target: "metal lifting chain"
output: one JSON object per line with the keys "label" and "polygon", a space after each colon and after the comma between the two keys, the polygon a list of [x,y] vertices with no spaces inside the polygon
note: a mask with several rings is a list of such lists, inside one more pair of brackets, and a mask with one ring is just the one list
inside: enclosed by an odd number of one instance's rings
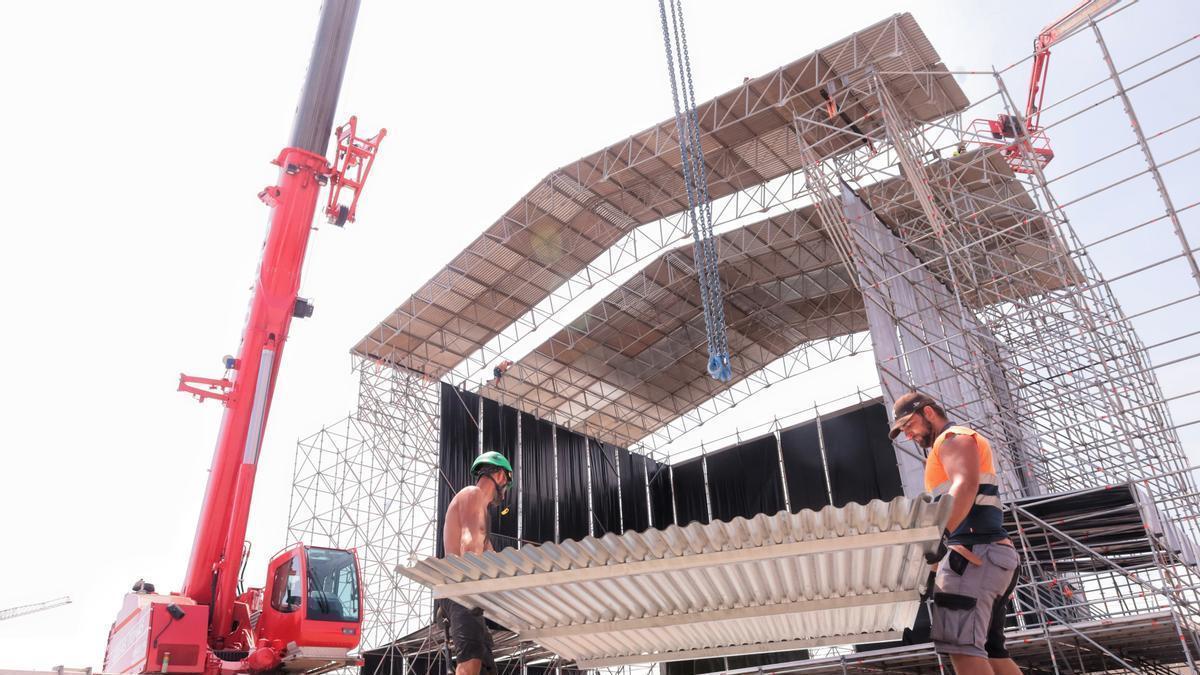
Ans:
{"label": "metal lifting chain", "polygon": [[691,72],[681,0],[670,0],[670,24],[667,17],[666,0],[658,1],[681,156],[681,163],[694,242],[693,253],[705,319],[709,359],[707,369],[709,376],[721,381],[730,381],[732,374],[718,266],[716,243],[713,236],[712,211],[707,186],[707,178]]}

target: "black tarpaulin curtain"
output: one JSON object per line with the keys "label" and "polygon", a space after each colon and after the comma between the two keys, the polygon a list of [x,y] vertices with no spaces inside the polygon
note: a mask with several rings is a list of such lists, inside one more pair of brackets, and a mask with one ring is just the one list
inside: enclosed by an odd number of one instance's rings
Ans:
{"label": "black tarpaulin curtain", "polygon": [[523,494],[522,515],[522,539],[527,542],[540,543],[554,540],[555,498],[554,486],[553,425],[521,412],[522,456],[522,490]]}
{"label": "black tarpaulin curtain", "polygon": [[587,442],[590,459],[590,473],[593,507],[593,520],[594,536],[598,537],[610,532],[621,533],[621,483],[619,479],[615,446],[589,438]]}
{"label": "black tarpaulin curtain", "polygon": [[889,425],[883,405],[873,405],[836,416],[822,418],[821,423],[825,444],[834,506],[840,507],[851,502],[864,504],[874,499],[887,501],[903,494],[894,448],[887,436]]}
{"label": "black tarpaulin curtain", "polygon": [[[818,510],[831,503],[839,507],[851,502],[866,503],[874,499],[889,500],[903,494],[894,450],[887,438],[887,416],[882,404],[878,403],[821,419],[819,432],[816,419],[781,432],[778,450],[774,435],[761,437],[674,465],[673,498],[680,526],[694,521],[708,522],[704,474],[707,463],[707,487],[713,520],[728,520],[736,516],[751,517],[760,513],[771,515],[785,508],[787,503],[779,471],[779,448],[783,453],[788,497],[793,511],[808,509]],[[827,464],[823,461],[819,434],[823,434]]]}
{"label": "black tarpaulin curtain", "polygon": [[779,466],[779,454],[775,436],[771,434],[707,455],[709,494],[711,501],[713,519],[728,521],[737,516],[751,518],[759,514],[773,515],[786,508]]}
{"label": "black tarpaulin curtain", "polygon": [[559,541],[570,539],[579,540],[589,535],[589,507],[588,503],[587,440],[584,436],[559,427],[557,433],[558,470],[559,486]]}
{"label": "black tarpaulin curtain", "polygon": [[663,664],[662,672],[666,675],[698,675],[708,673],[715,673],[746,668],[753,668],[808,659],[808,653],[805,649],[790,651],[762,654],[755,654],[669,662]]}
{"label": "black tarpaulin curtain", "polygon": [[[364,664],[360,669],[360,675],[399,675],[405,671],[403,662],[407,661],[407,675],[444,675],[447,671],[447,665],[440,652],[406,656],[392,649],[381,650],[363,653]],[[519,659],[510,659],[497,663],[497,675],[520,675],[524,672],[530,675],[582,675],[587,671],[566,667],[558,668],[544,664],[526,665]],[[453,672],[454,665],[450,663],[450,672]]]}
{"label": "black tarpaulin curtain", "polygon": [[648,479],[653,520],[650,526],[660,530],[674,523],[673,496],[673,490],[670,467],[666,464],[644,457],[644,465],[648,473]]}
{"label": "black tarpaulin curtain", "polygon": [[[492,509],[490,528],[493,548],[498,551],[508,547],[516,546],[518,534],[518,512],[517,503],[520,487],[517,482],[521,480],[521,473],[519,465],[520,457],[516,451],[517,443],[517,412],[514,408],[503,406],[492,400],[484,399],[483,429],[484,433],[483,452],[494,451],[499,452],[507,458],[512,465],[514,483],[509,490],[508,498],[503,506]],[[508,514],[503,513],[504,507],[508,507]]]}
{"label": "black tarpaulin curtain", "polygon": [[439,450],[439,465],[441,472],[438,483],[438,519],[436,553],[438,557],[443,557],[445,551],[443,537],[444,516],[451,500],[458,490],[471,484],[470,465],[478,454],[478,428],[476,424],[479,402],[478,395],[460,390],[443,382],[440,396],[441,428]]}
{"label": "black tarpaulin curtain", "polygon": [[703,456],[672,465],[674,506],[678,517],[676,525],[684,526],[696,521],[703,523],[709,522],[705,491],[703,462]]}
{"label": "black tarpaulin curtain", "polygon": [[620,474],[620,495],[624,521],[624,529],[642,532],[650,527],[649,508],[647,501],[646,483],[647,479],[647,460],[642,456],[618,447],[617,451]]}
{"label": "black tarpaulin curtain", "polygon": [[780,436],[790,502],[792,511],[797,512],[804,509],[819,510],[830,503],[824,472],[824,466],[821,456],[818,432],[815,420],[781,432]]}
{"label": "black tarpaulin curtain", "polygon": [[[479,431],[475,424],[481,407],[479,395],[442,385],[437,555],[444,555],[443,528],[445,510],[456,491],[472,483],[469,466],[480,452],[494,450],[503,453],[514,466],[514,484],[508,500],[509,514],[493,513],[490,525],[496,550],[515,544],[518,534],[517,519],[521,519],[520,533],[525,542],[539,543],[555,540],[555,440],[558,446],[558,503],[560,540],[587,537],[590,522],[595,534],[665,527],[674,523],[676,509],[682,526],[693,521],[708,522],[702,460],[698,458],[676,465],[673,486],[670,466],[578,434],[490,400],[483,399],[483,447],[479,447]],[[771,437],[762,437],[708,457],[714,516],[721,519],[775,512],[783,507]],[[517,452],[518,423],[522,441],[522,452]],[[588,488],[592,490],[592,511],[588,510]]]}
{"label": "black tarpaulin curtain", "polygon": [[816,419],[784,431],[781,437],[789,494],[793,511],[807,508],[817,510],[830,503],[839,507],[851,502],[866,503],[873,499],[890,500],[903,494],[895,452],[887,437],[888,425],[886,411],[880,402],[837,415],[821,417],[820,432],[824,439],[826,458],[828,462],[829,486],[826,482]]}

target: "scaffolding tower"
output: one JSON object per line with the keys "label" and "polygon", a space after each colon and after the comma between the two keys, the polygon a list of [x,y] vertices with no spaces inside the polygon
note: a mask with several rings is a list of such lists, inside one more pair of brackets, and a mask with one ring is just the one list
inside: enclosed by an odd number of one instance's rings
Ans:
{"label": "scaffolding tower", "polygon": [[394,568],[433,554],[436,538],[438,479],[439,393],[438,384],[397,368],[382,367],[363,359],[354,360],[360,383],[356,410],[347,417],[298,442],[289,512],[288,539],[316,545],[356,550],[361,568],[364,602],[361,648],[390,643],[406,633],[407,626],[430,623],[431,601],[426,590],[395,574]]}

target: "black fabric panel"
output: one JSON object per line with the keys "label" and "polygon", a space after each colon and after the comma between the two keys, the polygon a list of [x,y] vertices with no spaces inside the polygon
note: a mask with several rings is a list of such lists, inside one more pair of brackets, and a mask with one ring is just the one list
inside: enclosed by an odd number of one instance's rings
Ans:
{"label": "black fabric panel", "polygon": [[890,500],[903,494],[894,448],[887,437],[889,427],[884,406],[877,404],[833,417],[821,418],[834,505],[840,507],[850,502],[865,504],[873,499]]}
{"label": "black fabric panel", "polygon": [[[399,675],[406,672],[404,667],[405,656],[395,649],[379,648],[362,653],[363,665],[359,671],[359,675]],[[448,672],[442,650],[434,652],[407,656],[407,675],[443,675]],[[527,675],[584,675],[587,671],[566,667],[557,668],[543,664],[525,665]],[[518,658],[497,663],[497,675],[521,675],[523,663]],[[454,672],[454,665],[450,664],[449,672]]]}
{"label": "black fabric panel", "polygon": [[804,509],[819,510],[830,503],[824,473],[816,424],[815,420],[808,423],[796,426],[781,433],[781,443],[791,508],[794,513]]}
{"label": "black fabric panel", "polygon": [[786,508],[780,472],[778,450],[774,434],[737,444],[732,447],[708,454],[708,482],[714,520],[729,520],[738,516],[749,518],[759,514],[773,515]]}
{"label": "black fabric panel", "polygon": [[[516,447],[518,418],[516,410],[488,399],[484,399],[483,429],[484,442],[483,451],[497,451],[504,455],[514,467],[514,485],[510,488],[508,499],[502,507],[492,509],[490,529],[493,548],[498,551],[504,548],[516,546],[518,531],[517,515],[518,481],[521,475]],[[502,513],[505,507],[509,508],[507,514]]]}
{"label": "black fabric panel", "polygon": [[[403,656],[398,651],[380,649],[362,653],[363,665],[360,669],[360,675],[399,675],[405,672]],[[411,675],[444,675],[447,671],[447,665],[442,657],[442,652],[434,654],[423,654],[409,657],[407,662],[408,668],[407,672]],[[452,670],[454,665],[449,665]]]}
{"label": "black fabric panel", "polygon": [[495,451],[505,454],[501,444],[501,427],[499,420],[501,406],[498,402],[485,398],[483,402],[483,447],[482,452]]}
{"label": "black fabric panel", "polygon": [[643,458],[647,472],[650,492],[652,521],[650,525],[658,530],[674,524],[673,495],[670,469],[668,465],[648,458]]}
{"label": "black fabric panel", "polygon": [[662,672],[666,675],[698,675],[747,668],[753,668],[809,659],[809,654],[807,650],[790,651],[762,654],[756,654],[670,662],[661,664]]}
{"label": "black fabric panel", "polygon": [[625,530],[644,531],[650,527],[649,512],[646,494],[646,460],[643,456],[624,449],[618,449],[618,462],[620,473],[620,492]]}
{"label": "black fabric panel", "polygon": [[522,490],[523,494],[522,515],[522,537],[526,542],[543,543],[554,539],[554,514],[555,506],[553,440],[554,427],[550,423],[539,420],[529,414],[521,413],[522,455]]}
{"label": "black fabric panel", "polygon": [[453,496],[464,487],[471,484],[470,465],[479,453],[477,419],[479,400],[478,395],[459,390],[444,382],[441,387],[440,406],[440,426],[439,467],[442,474],[438,482],[438,509],[436,557],[443,557],[445,553],[443,534],[446,511]]}
{"label": "black fabric panel", "polygon": [[557,429],[559,485],[559,541],[570,539],[581,539],[589,535],[588,523],[589,517],[587,492],[588,488],[587,457],[587,439],[581,435],[561,428]]}
{"label": "black fabric panel", "polygon": [[507,660],[497,664],[497,675],[522,675],[522,663],[518,660]]}
{"label": "black fabric panel", "polygon": [[590,461],[594,535],[598,537],[609,532],[621,533],[621,506],[620,485],[615,455],[616,447],[588,437],[587,441]]}
{"label": "black fabric panel", "polygon": [[694,521],[705,523],[709,522],[705,494],[702,458],[698,457],[672,466],[674,482],[674,497],[675,505],[678,516],[678,525],[685,526]]}

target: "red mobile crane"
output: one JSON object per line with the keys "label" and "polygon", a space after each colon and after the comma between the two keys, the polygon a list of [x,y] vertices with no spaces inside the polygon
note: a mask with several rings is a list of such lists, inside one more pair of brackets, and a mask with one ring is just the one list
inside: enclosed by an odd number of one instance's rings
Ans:
{"label": "red mobile crane", "polygon": [[201,673],[211,675],[259,672],[278,669],[314,672],[354,663],[347,653],[358,645],[361,621],[361,585],[356,552],[295,544],[275,556],[268,565],[265,587],[237,593],[256,469],[282,353],[292,318],[312,316],[312,303],[298,296],[302,265],[322,185],[331,184],[325,210],[329,221],[339,226],[353,221],[359,195],[386,130],[370,138],[358,137],[356,118],[336,130],[337,148],[332,166],[325,157],[360,0],[325,0],[290,141],[273,162],[280,167],[278,181],[258,194],[272,210],[238,356],[226,357],[224,378],[181,376],[178,390],[221,401],[225,408],[184,584],[180,593],[157,594],[151,584],[139,581],[127,596],[109,634],[103,671],[115,673]]}
{"label": "red mobile crane", "polygon": [[997,142],[984,144],[1001,148],[1013,172],[1031,174],[1047,165],[1054,157],[1054,153],[1040,124],[1040,117],[1045,90],[1051,46],[1089,21],[1098,14],[1115,5],[1120,0],[1083,0],[1070,11],[1043,29],[1035,39],[1033,64],[1024,114],[1024,124],[1013,115],[1001,114],[995,119],[975,120],[972,125],[972,132],[983,137],[989,136]]}

